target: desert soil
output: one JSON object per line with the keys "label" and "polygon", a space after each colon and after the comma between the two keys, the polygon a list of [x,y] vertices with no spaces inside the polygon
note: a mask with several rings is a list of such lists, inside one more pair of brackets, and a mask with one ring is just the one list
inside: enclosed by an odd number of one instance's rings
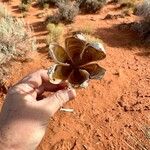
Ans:
{"label": "desert soil", "polygon": [[[101,81],[91,81],[89,87],[85,89],[77,89],[77,97],[75,100],[71,101],[64,106],[66,108],[74,108],[74,113],[59,112],[51,119],[44,138],[37,149],[40,150],[128,150],[132,149],[137,150],[146,150],[150,149],[150,72],[150,51],[149,47],[141,43],[140,39],[135,33],[128,31],[123,31],[115,27],[116,26],[122,23],[129,23],[135,21],[137,18],[133,15],[122,18],[107,20],[102,19],[109,13],[120,13],[116,5],[110,4],[103,8],[103,10],[97,14],[93,15],[78,15],[76,18],[74,23],[65,26],[66,32],[76,28],[79,28],[85,26],[91,26],[94,35],[104,41],[107,52],[107,58],[99,63],[100,65],[107,69],[107,73]],[[37,39],[39,52],[36,51],[29,54],[29,55],[32,60],[28,62],[11,62],[10,73],[7,83],[8,85],[12,85],[26,75],[36,70],[43,68],[47,68],[51,65],[51,61],[48,56],[47,49],[45,46],[46,36],[47,32],[44,25],[44,18],[38,18],[36,14],[43,13],[50,13],[54,9],[44,10],[33,7],[31,7],[25,19],[32,26]],[[8,7],[14,16],[20,17],[21,14],[18,10],[19,0],[13,0],[5,5]],[[2,106],[4,94],[1,94],[1,103]]]}

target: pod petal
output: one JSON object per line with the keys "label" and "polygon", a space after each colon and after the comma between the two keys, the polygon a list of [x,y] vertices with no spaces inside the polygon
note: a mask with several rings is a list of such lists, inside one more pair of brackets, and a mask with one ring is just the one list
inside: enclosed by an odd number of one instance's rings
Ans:
{"label": "pod petal", "polygon": [[57,65],[56,64],[52,66],[48,69],[48,74],[50,82],[54,84],[58,84],[62,82],[63,81],[67,80],[72,70],[73,69],[69,66],[67,66]]}

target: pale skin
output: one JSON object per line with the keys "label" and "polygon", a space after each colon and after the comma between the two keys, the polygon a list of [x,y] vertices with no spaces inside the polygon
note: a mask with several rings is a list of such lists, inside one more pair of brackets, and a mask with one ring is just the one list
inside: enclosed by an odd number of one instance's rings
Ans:
{"label": "pale skin", "polygon": [[[40,143],[45,133],[46,129],[51,117],[68,101],[73,99],[76,97],[76,93],[74,89],[68,88],[66,84],[54,85],[49,83],[48,79],[47,70],[40,70],[27,76],[11,88],[9,89],[0,114],[0,150],[35,150]],[[39,101],[39,97],[46,91],[54,92],[53,94],[47,97],[41,98]]]}

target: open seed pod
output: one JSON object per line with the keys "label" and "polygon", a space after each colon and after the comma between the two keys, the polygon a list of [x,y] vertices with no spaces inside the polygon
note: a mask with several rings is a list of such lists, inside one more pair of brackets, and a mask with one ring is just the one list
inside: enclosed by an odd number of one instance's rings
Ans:
{"label": "open seed pod", "polygon": [[81,34],[76,35],[65,39],[65,49],[59,45],[55,44],[50,44],[49,48],[49,52],[51,56],[55,63],[54,65],[49,68],[48,72],[49,78],[51,83],[56,84],[58,84],[62,82],[67,81],[74,87],[84,87],[88,86],[88,83],[90,79],[101,79],[104,75],[106,70],[98,65],[97,63],[92,63],[103,59],[106,57],[105,49],[101,43],[91,43],[87,42],[85,37]]}

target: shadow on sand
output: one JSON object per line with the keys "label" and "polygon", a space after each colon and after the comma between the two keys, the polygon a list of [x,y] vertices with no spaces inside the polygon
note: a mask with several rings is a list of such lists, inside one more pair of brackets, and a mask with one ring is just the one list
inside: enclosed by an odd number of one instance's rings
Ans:
{"label": "shadow on sand", "polygon": [[99,38],[105,42],[108,46],[118,48],[126,48],[127,50],[131,50],[136,47],[140,49],[140,53],[135,53],[140,56],[149,56],[150,54],[150,44],[145,42],[146,41],[145,39],[141,39],[137,33],[130,30],[123,30],[119,29],[120,24],[116,26],[116,25],[109,28],[98,28],[95,33],[96,37]]}

